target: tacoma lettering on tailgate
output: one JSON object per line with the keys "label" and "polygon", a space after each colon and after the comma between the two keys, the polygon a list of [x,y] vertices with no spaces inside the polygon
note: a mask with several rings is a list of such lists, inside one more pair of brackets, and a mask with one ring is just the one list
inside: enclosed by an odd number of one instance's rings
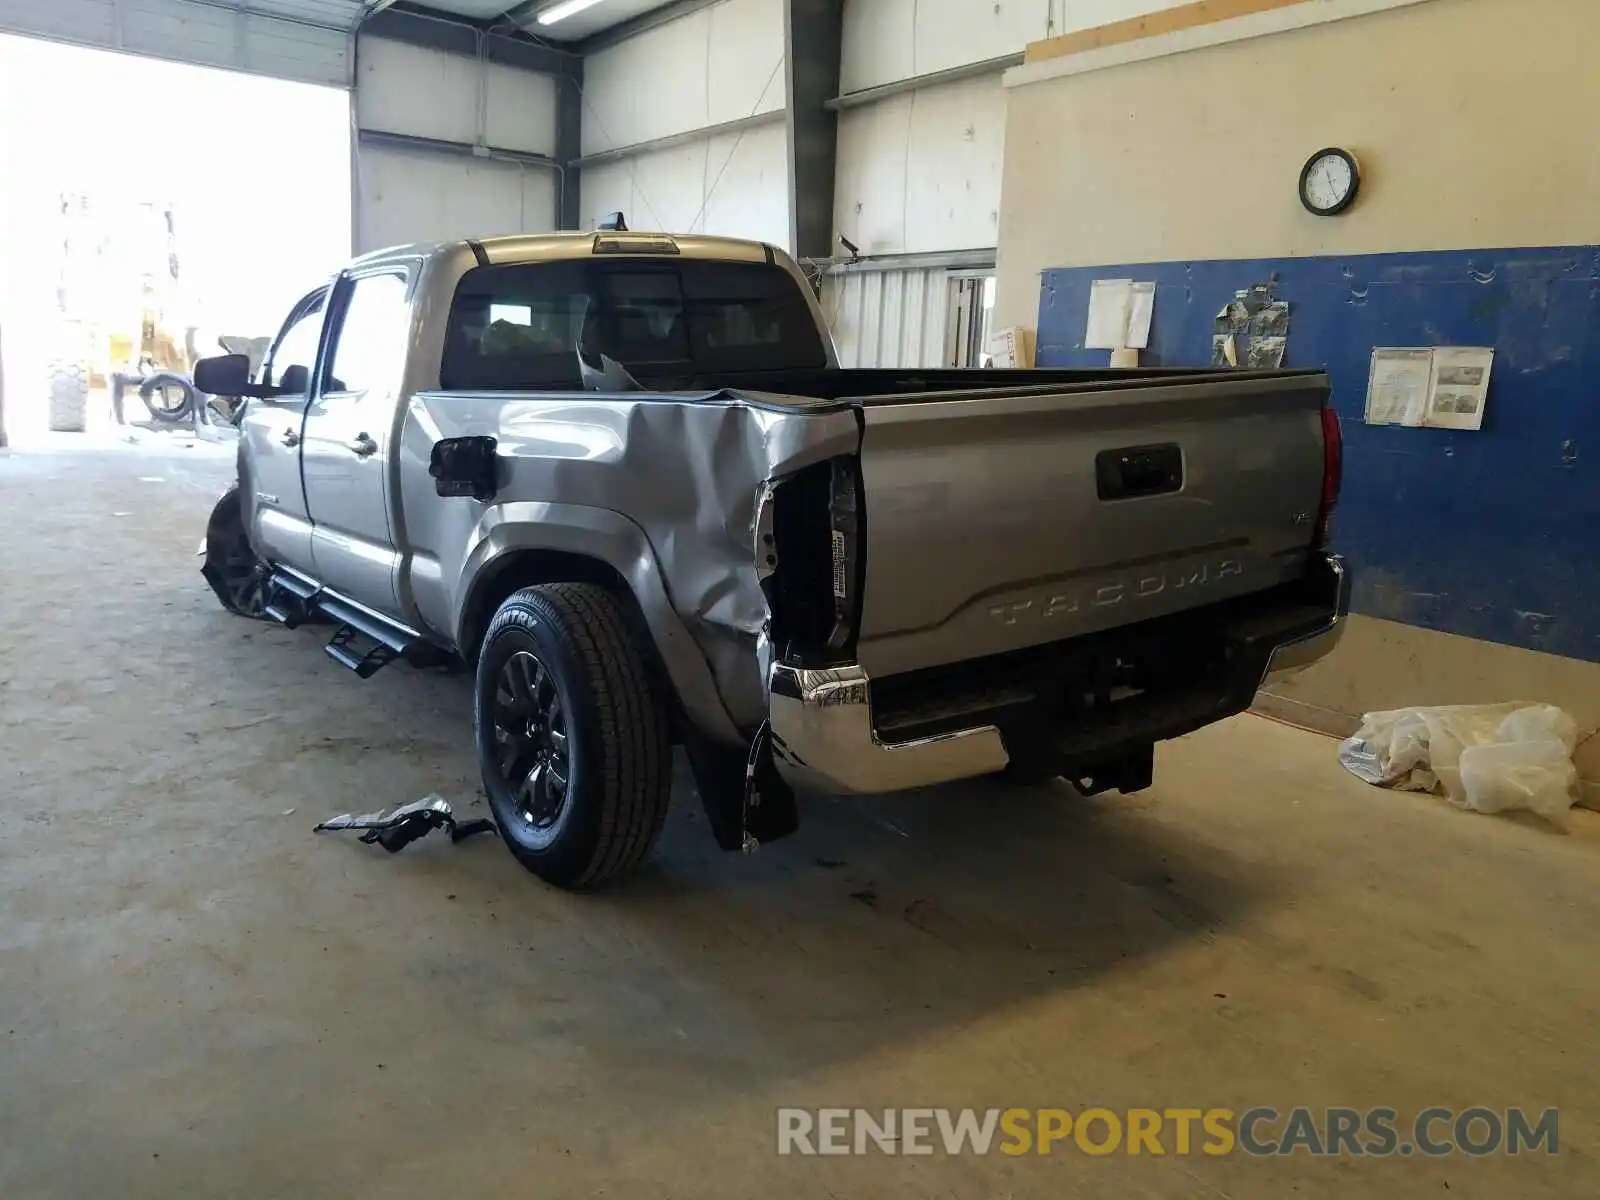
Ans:
{"label": "tacoma lettering on tailgate", "polygon": [[1024,620],[1038,620],[1076,613],[1087,609],[1112,607],[1130,600],[1137,602],[1178,590],[1203,587],[1226,578],[1241,575],[1244,567],[1240,560],[1226,559],[1192,568],[1150,572],[1086,589],[1061,591],[990,607],[989,615],[1003,624],[1015,625]]}

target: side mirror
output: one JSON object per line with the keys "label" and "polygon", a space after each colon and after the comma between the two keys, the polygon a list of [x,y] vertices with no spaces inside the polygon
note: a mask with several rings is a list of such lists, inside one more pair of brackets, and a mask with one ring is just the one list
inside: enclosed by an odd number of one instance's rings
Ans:
{"label": "side mirror", "polygon": [[210,395],[267,398],[280,394],[280,389],[265,385],[257,385],[250,381],[250,358],[242,353],[201,358],[195,365],[193,377],[195,388]]}

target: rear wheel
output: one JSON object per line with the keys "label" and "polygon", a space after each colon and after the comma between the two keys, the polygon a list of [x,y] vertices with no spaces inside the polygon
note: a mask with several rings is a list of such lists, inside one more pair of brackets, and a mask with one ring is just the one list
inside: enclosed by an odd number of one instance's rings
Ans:
{"label": "rear wheel", "polygon": [[505,844],[524,866],[550,883],[570,889],[594,887],[630,872],[642,862],[660,833],[670,799],[670,741],[665,704],[652,688],[642,653],[632,637],[621,603],[605,589],[589,584],[554,584],[517,591],[500,606],[486,633],[477,663],[474,713],[478,759],[485,789]]}

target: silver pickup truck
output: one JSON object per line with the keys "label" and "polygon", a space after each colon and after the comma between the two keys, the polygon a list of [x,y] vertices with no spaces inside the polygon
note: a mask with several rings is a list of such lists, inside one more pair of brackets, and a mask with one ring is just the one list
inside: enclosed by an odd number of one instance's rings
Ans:
{"label": "silver pickup truck", "polygon": [[1320,371],[841,369],[812,289],[787,254],[756,242],[611,231],[408,246],[364,256],[294,306],[255,379],[241,356],[206,359],[195,373],[202,391],[244,397],[237,481],[208,524],[205,575],[229,609],[286,623],[331,622],[329,654],[364,678],[391,661],[466,665],[475,672],[475,730],[483,783],[506,845],[535,874],[564,887],[594,886],[637,866],[657,837],[669,802],[672,745],[684,747],[719,844],[745,850],[797,827],[796,789],[869,795],[992,773],[1025,780],[1064,776],[1085,792],[1148,787],[1155,744],[1246,709],[1264,678],[1323,656],[1341,633],[1348,581],[1324,545],[1341,474],[1339,428]]}

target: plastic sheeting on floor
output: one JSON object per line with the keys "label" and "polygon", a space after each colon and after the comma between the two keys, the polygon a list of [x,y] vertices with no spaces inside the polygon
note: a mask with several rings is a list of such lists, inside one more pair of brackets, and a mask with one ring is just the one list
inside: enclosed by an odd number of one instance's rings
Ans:
{"label": "plastic sheeting on floor", "polygon": [[1524,808],[1560,821],[1578,798],[1578,775],[1572,758],[1577,742],[1576,723],[1561,709],[1544,704],[1507,703],[1393,710],[1366,714],[1359,731],[1340,745],[1340,763],[1368,783],[1399,789],[1439,793],[1462,807],[1486,814]]}

